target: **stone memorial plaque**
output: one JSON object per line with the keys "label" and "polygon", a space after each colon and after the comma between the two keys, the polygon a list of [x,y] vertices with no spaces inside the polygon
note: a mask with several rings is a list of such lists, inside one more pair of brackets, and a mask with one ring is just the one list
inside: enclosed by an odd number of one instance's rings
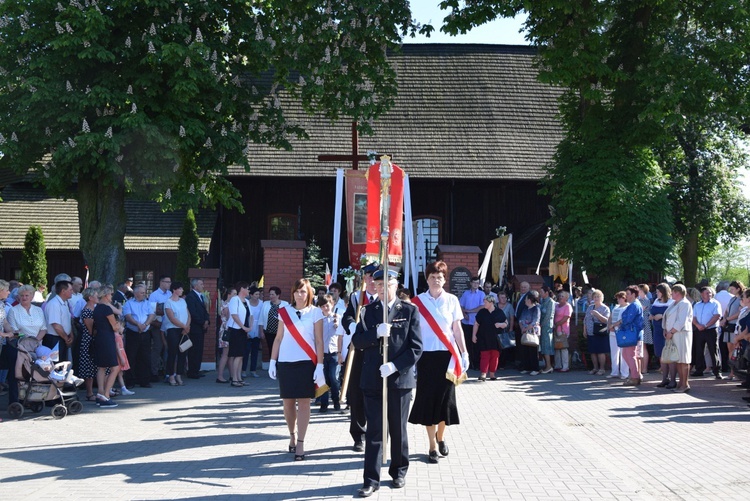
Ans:
{"label": "stone memorial plaque", "polygon": [[450,271],[449,282],[449,292],[460,298],[463,292],[470,289],[471,274],[470,270],[464,267],[457,267]]}

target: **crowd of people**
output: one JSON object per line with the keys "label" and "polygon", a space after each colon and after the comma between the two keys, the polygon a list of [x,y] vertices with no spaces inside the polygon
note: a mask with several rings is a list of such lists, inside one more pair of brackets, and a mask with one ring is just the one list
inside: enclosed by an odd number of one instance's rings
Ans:
{"label": "crowd of people", "polygon": [[[416,296],[398,286],[396,274],[371,265],[363,267],[362,289],[345,296],[339,283],[315,290],[307,279],[299,279],[291,292],[291,303],[282,300],[282,290],[271,286],[264,302],[259,286],[242,281],[222,292],[218,313],[216,383],[244,387],[246,377],[257,377],[261,344],[266,343],[270,356],[268,375],[278,381],[289,438],[288,449],[295,461],[303,461],[313,401],[321,412],[345,412],[341,402],[346,402],[354,451],[364,452],[363,485],[357,495],[367,498],[380,488],[380,464],[389,437],[391,487],[403,488],[409,465],[407,422],[424,426],[428,439],[427,462],[433,464],[448,456],[447,426],[460,424],[455,388],[467,379],[467,370],[476,370],[479,383],[498,379],[499,370],[515,369],[528,376],[570,371],[573,323],[583,331],[576,348],[590,356],[590,375],[622,380],[624,386],[638,387],[651,367],[657,367],[662,380],[655,386],[679,392],[690,392],[690,378],[701,378],[709,369],[716,380],[745,378],[750,356],[750,291],[741,282],[719,283],[716,294],[707,284],[696,290],[660,282],[653,290],[646,284],[630,286],[615,294],[609,306],[601,290],[574,288],[572,296],[558,285],[533,289],[524,281],[515,295],[474,277],[460,298],[445,291],[448,267],[441,260],[425,267],[428,290]],[[0,323],[2,327],[4,372],[10,403],[19,400],[14,371],[17,340],[30,335],[65,360],[74,361],[75,373],[84,381],[87,399],[102,408],[116,407],[114,395],[132,395],[135,385],[146,389],[159,380],[173,386],[185,385],[184,378],[199,378],[205,337],[211,324],[209,298],[200,279],[191,280],[189,287],[166,276],[159,277],[159,286],[147,297],[147,286],[126,281],[115,287],[93,281],[85,286],[81,278],[57,275],[52,292],[41,305],[35,301],[35,287],[0,280]],[[387,414],[383,415],[384,381],[387,388]],[[383,437],[383,419],[388,420],[388,437]],[[750,391],[747,379],[740,384]]]}

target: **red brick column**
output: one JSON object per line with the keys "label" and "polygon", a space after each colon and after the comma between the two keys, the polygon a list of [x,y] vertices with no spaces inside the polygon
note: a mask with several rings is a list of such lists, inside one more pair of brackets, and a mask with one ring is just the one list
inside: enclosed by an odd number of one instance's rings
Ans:
{"label": "red brick column", "polygon": [[475,246],[441,245],[437,245],[438,259],[444,261],[448,268],[448,276],[444,287],[446,291],[450,291],[450,287],[449,278],[452,270],[458,267],[465,267],[474,275],[478,274],[480,256],[482,252],[480,248]]}
{"label": "red brick column", "polygon": [[[303,261],[306,244],[304,241],[282,240],[261,240],[261,246],[263,250],[263,281],[265,298],[267,299],[267,292],[270,287],[275,286],[281,289],[281,299],[291,303],[292,299],[291,295],[294,284],[298,279],[303,278]],[[270,359],[270,349],[264,341],[262,345],[263,368],[267,369],[267,364]]]}
{"label": "red brick column", "polygon": [[198,278],[204,281],[204,288],[208,293],[210,297],[208,302],[209,314],[209,325],[204,342],[204,348],[201,367],[202,370],[215,370],[216,366],[216,330],[217,302],[219,298],[218,284],[219,274],[219,269],[200,269],[192,268],[188,270],[188,279]]}

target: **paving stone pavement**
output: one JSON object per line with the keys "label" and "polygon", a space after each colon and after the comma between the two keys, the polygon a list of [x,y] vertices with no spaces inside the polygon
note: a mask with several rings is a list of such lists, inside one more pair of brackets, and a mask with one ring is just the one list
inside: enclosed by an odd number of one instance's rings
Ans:
{"label": "paving stone pavement", "polygon": [[[371,499],[440,500],[667,500],[747,499],[750,488],[747,440],[750,435],[750,410],[740,398],[748,394],[728,381],[695,380],[690,394],[677,394],[655,387],[659,375],[651,374],[640,388],[623,388],[620,383],[579,372],[532,377],[505,370],[498,381],[468,381],[457,389],[461,425],[448,427],[449,456],[434,466],[426,462],[427,438],[423,428],[409,424],[411,463],[404,490],[390,489],[386,467],[382,472],[386,480]],[[246,387],[234,388],[214,383],[214,372],[178,388],[156,383],[152,389],[135,388],[136,396],[119,397],[117,409],[101,409],[86,401],[83,413],[53,421],[47,408],[40,414],[27,413],[17,422],[3,412],[0,427],[0,499],[205,499],[351,499],[362,482],[363,455],[352,451],[346,415],[314,412],[305,442],[308,453],[305,462],[295,462],[286,450],[288,437],[275,383],[263,371],[261,379],[249,379]]]}

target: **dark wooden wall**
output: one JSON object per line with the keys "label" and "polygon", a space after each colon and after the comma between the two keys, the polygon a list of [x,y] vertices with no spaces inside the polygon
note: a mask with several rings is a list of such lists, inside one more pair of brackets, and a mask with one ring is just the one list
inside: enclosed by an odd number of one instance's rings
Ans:
{"label": "dark wooden wall", "polygon": [[[240,190],[245,213],[234,210],[221,210],[206,266],[220,268],[224,284],[241,280],[259,280],[262,273],[262,251],[259,240],[268,238],[268,215],[280,213],[298,214],[299,220],[299,238],[307,241],[314,236],[329,264],[332,251],[333,215],[335,200],[335,178],[282,178],[232,178],[233,184]],[[536,182],[479,180],[452,180],[412,179],[411,184],[413,213],[415,217],[436,216],[441,220],[441,243],[457,245],[477,245],[484,250],[495,236],[495,227],[506,226],[516,240],[525,232],[544,223],[549,217],[546,199],[537,194],[539,186]],[[539,232],[522,248],[514,247],[516,272],[520,273],[531,267],[535,268],[542,250],[546,229]],[[343,215],[340,267],[347,266],[346,219]]]}

